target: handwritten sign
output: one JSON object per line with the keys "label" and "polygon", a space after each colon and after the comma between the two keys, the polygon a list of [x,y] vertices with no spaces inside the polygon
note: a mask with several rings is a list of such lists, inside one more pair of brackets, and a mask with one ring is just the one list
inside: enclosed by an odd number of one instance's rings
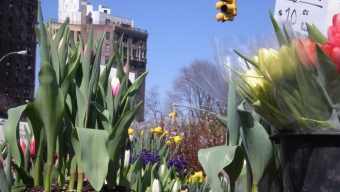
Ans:
{"label": "handwritten sign", "polygon": [[326,35],[327,28],[331,25],[333,15],[340,12],[340,0],[276,0],[274,16],[277,21],[282,23],[286,21],[290,22],[292,26],[295,31],[303,33],[307,33],[307,28],[305,23],[313,24],[317,26],[321,32],[322,32]]}

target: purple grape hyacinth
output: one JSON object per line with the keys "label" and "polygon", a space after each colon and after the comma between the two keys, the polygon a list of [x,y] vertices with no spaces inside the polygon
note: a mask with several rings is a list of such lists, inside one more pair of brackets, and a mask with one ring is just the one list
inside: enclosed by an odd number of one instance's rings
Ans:
{"label": "purple grape hyacinth", "polygon": [[182,157],[180,155],[178,158],[174,158],[169,160],[167,163],[167,167],[170,168],[171,168],[173,165],[176,171],[179,175],[179,176],[183,176],[187,175],[187,171],[188,165],[187,161]]}
{"label": "purple grape hyacinth", "polygon": [[145,168],[148,163],[153,164],[157,163],[157,170],[160,165],[160,158],[158,154],[158,151],[156,151],[153,153],[152,153],[145,149],[141,150],[137,156],[131,160],[131,164],[134,164],[135,162],[138,158],[140,156],[142,161],[142,165],[144,169],[145,169]]}

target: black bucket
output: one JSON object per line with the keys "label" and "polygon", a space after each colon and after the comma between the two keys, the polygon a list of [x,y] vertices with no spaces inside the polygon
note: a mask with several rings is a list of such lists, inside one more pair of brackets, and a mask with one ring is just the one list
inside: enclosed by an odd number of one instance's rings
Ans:
{"label": "black bucket", "polygon": [[286,192],[340,192],[340,132],[293,132],[291,133],[283,133],[271,135],[270,139],[281,145],[281,162],[284,186]]}

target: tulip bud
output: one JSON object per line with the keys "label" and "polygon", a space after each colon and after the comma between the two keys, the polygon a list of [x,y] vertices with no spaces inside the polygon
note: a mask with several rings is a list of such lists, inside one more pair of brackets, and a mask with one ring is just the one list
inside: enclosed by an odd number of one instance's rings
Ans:
{"label": "tulip bud", "polygon": [[160,183],[158,179],[154,179],[152,186],[152,192],[161,192],[161,190]]}
{"label": "tulip bud", "polygon": [[175,144],[179,144],[181,141],[181,137],[179,136],[175,136],[173,139],[173,140]]}
{"label": "tulip bud", "polygon": [[35,140],[34,136],[33,136],[30,143],[30,153],[31,157],[35,157],[36,153],[35,144]]}
{"label": "tulip bud", "polygon": [[315,47],[316,43],[311,41],[308,37],[307,39],[303,40],[299,39],[298,42],[299,42],[298,44],[294,43],[293,44],[295,48],[297,56],[300,61],[307,69],[308,65],[309,62],[314,69],[316,66],[316,56]]}
{"label": "tulip bud", "polygon": [[134,133],[134,130],[131,128],[128,129],[128,134],[131,135],[135,134]]}
{"label": "tulip bud", "polygon": [[[95,56],[94,53],[93,49],[91,49],[91,64],[93,64]],[[87,50],[87,44],[86,44],[83,50],[83,57],[85,58]]]}
{"label": "tulip bud", "polygon": [[321,48],[328,54],[329,58],[330,57],[338,72],[340,73],[340,45],[336,45],[332,43],[328,42]]}
{"label": "tulip bud", "polygon": [[178,192],[179,185],[177,179],[172,189],[172,192]]}
{"label": "tulip bud", "polygon": [[164,173],[165,171],[165,165],[161,164],[158,169],[158,174],[160,178]]}
{"label": "tulip bud", "polygon": [[[4,169],[5,167],[5,162],[2,157],[1,159],[0,157],[0,168]],[[2,167],[1,168],[1,166],[2,166]]]}
{"label": "tulip bud", "polygon": [[332,19],[333,25],[338,26],[340,26],[340,14],[335,14]]}
{"label": "tulip bud", "polygon": [[128,168],[129,167],[130,157],[130,150],[125,150],[124,166],[124,168]]}
{"label": "tulip bud", "polygon": [[119,79],[117,78],[111,80],[112,95],[114,97],[116,96],[120,88],[120,84],[121,86]]}
{"label": "tulip bud", "polygon": [[59,52],[62,44],[63,44],[63,38],[62,38],[59,43],[57,48],[57,52]]}
{"label": "tulip bud", "polygon": [[166,146],[167,144],[169,146],[171,143],[171,141],[167,140],[166,142]]}
{"label": "tulip bud", "polygon": [[124,63],[123,69],[124,73],[128,73],[126,72],[130,70],[130,66],[126,63]]}
{"label": "tulip bud", "polygon": [[278,53],[276,50],[270,49],[260,48],[259,51],[259,63],[261,71],[263,71],[265,75],[268,75],[272,82],[274,82],[276,85],[282,78],[282,73],[281,69],[278,65]]}
{"label": "tulip bud", "polygon": [[288,79],[292,79],[296,76],[295,74],[297,61],[294,53],[292,49],[285,45],[283,45],[279,51],[279,56],[278,54],[279,60],[279,67],[281,68],[283,76]]}
{"label": "tulip bud", "polygon": [[26,146],[25,142],[21,139],[20,140],[20,145],[23,153],[25,153],[26,147]]}

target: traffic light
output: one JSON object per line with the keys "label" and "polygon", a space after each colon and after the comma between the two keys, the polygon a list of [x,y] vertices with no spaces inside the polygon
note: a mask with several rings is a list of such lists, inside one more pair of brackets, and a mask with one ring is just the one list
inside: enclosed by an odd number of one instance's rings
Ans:
{"label": "traffic light", "polygon": [[229,21],[233,21],[234,17],[235,16],[237,15],[236,0],[220,0],[220,1],[216,3],[216,9],[217,9],[222,11],[216,15],[216,19],[217,21],[221,21],[223,22],[228,20]]}

